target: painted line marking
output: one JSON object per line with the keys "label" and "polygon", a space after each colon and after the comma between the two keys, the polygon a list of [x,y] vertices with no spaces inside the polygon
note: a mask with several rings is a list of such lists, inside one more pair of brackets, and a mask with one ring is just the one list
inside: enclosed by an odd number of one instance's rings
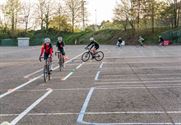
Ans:
{"label": "painted line marking", "polygon": [[84,63],[85,62],[81,63],[78,67],[77,65],[76,69],[79,69]]}
{"label": "painted line marking", "polygon": [[[81,125],[83,124],[84,125],[86,124],[87,125],[173,125],[173,123],[98,123],[88,122],[83,121],[82,120]],[[174,125],[181,125],[181,123],[174,123]]]}
{"label": "painted line marking", "polygon": [[73,75],[74,72],[70,72],[67,76],[62,79],[64,81],[68,79],[71,75]]}
{"label": "painted line marking", "polygon": [[101,82],[102,80],[99,82],[94,83],[97,84],[111,84],[109,83],[116,84],[129,84],[140,83],[144,83],[142,82],[147,83],[176,83],[181,82],[181,80],[179,80],[171,81],[173,80],[169,81],[143,81],[129,82],[117,82],[105,81]]}
{"label": "painted line marking", "polygon": [[80,112],[78,118],[77,119],[77,123],[80,123],[81,125],[82,122],[87,108],[92,95],[95,88],[91,88],[85,100]]}
{"label": "painted line marking", "polygon": [[99,68],[102,69],[105,62],[102,62]]}
{"label": "painted line marking", "polygon": [[[107,87],[103,88],[105,87],[99,87],[95,89],[104,90],[113,90],[126,89],[145,89],[145,87],[119,87],[121,86],[113,87],[111,89],[111,85],[110,88],[105,88]],[[180,88],[181,86],[172,86],[168,87],[148,87],[146,88],[153,89],[160,89],[173,88]]]}
{"label": "painted line marking", "polygon": [[[165,112],[159,111],[148,111],[136,112],[132,111],[134,112],[127,111],[129,112],[86,112],[83,114],[88,115],[105,115],[114,114],[112,115],[117,114],[149,114],[147,115],[152,114],[165,114]],[[30,113],[26,115],[29,116],[49,116],[64,115],[79,115],[79,113]],[[0,117],[17,116],[20,114],[0,114]],[[181,114],[181,111],[169,111],[166,113],[171,114]]]}
{"label": "painted line marking", "polygon": [[26,117],[26,113],[27,114],[34,108],[42,101],[51,93],[54,91],[51,89],[46,89],[49,91],[47,92],[41,97],[37,100],[24,111],[20,114],[13,120],[11,121],[11,125],[16,125],[25,115]]}
{"label": "painted line marking", "polygon": [[[20,89],[29,84],[35,81],[43,76],[43,74],[40,75],[36,77],[21,85],[13,89],[11,89],[3,94],[0,95],[0,99],[18,90],[19,89]],[[77,56],[73,58],[66,62],[67,63],[68,63],[82,55],[82,53]],[[59,68],[59,66],[58,66],[54,68],[54,70]]]}
{"label": "painted line marking", "polygon": [[100,73],[100,71],[98,71],[95,77],[96,82],[97,81],[99,77]]}
{"label": "painted line marking", "polygon": [[21,85],[13,89],[11,89],[5,93],[0,95],[0,99],[18,90],[19,89],[20,89],[29,84],[35,81],[43,76],[44,75],[39,75],[41,76],[36,77]]}
{"label": "painted line marking", "polygon": [[[33,75],[42,71],[44,70],[42,69],[40,69],[36,71],[25,76],[24,77],[24,78],[28,78]],[[66,64],[77,58],[83,54],[82,52],[81,54],[80,54],[77,56],[65,62],[65,64]],[[52,69],[55,70],[59,68],[59,66],[57,66]]]}
{"label": "painted line marking", "polygon": [[24,78],[28,78],[33,75],[40,72],[41,71],[43,71],[43,69],[39,69],[41,70],[38,70],[32,73],[25,76],[24,77]]}
{"label": "painted line marking", "polygon": [[[124,89],[128,88],[126,89],[131,88],[141,88],[139,89],[144,88],[140,85],[138,86],[134,85],[136,86],[131,86],[127,85],[129,86],[124,85],[126,86],[121,86],[121,85],[117,87],[114,88],[114,87],[110,85],[111,86],[98,86],[94,88],[97,90],[104,90],[104,89],[106,90],[117,89],[115,88],[120,89]],[[153,85],[147,87],[149,88],[154,88],[152,89],[156,88],[154,89],[161,88],[180,88],[181,86],[181,85],[175,85],[169,84],[171,85],[162,85],[164,86],[160,85],[156,85],[155,86]],[[91,88],[71,88],[67,89],[52,89],[55,91],[81,91],[88,90]],[[23,91],[30,92],[42,92],[47,90],[41,89],[37,90],[16,90],[19,92],[25,92]]]}

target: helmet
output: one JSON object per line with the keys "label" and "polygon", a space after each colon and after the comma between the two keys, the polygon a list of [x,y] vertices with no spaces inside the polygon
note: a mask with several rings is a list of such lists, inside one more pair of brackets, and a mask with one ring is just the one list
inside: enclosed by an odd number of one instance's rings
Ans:
{"label": "helmet", "polygon": [[51,42],[50,38],[45,38],[44,41],[44,43],[50,43]]}
{"label": "helmet", "polygon": [[92,37],[91,36],[90,41],[94,41],[94,37]]}
{"label": "helmet", "polygon": [[118,40],[122,40],[121,36],[120,38],[119,36]]}
{"label": "helmet", "polygon": [[58,41],[62,41],[64,39],[61,37],[62,36],[58,37]]}

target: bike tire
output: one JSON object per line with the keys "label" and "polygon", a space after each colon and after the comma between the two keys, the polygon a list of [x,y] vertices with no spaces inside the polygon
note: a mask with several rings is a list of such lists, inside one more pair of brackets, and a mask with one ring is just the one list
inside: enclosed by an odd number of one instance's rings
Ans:
{"label": "bike tire", "polygon": [[48,79],[48,73],[47,66],[44,66],[43,74],[44,78],[44,80],[45,84],[48,80],[47,77]]}
{"label": "bike tire", "polygon": [[63,58],[60,58],[59,61],[59,70],[62,71],[63,67]]}
{"label": "bike tire", "polygon": [[48,72],[48,79],[49,81],[51,77],[51,73],[49,65],[47,68]]}
{"label": "bike tire", "polygon": [[85,62],[89,60],[90,58],[90,53],[89,52],[85,52],[85,54],[84,52],[81,58],[82,61]]}
{"label": "bike tire", "polygon": [[94,56],[95,56],[95,60],[98,61],[102,61],[104,57],[104,53],[101,51],[97,51],[99,52],[96,52]]}

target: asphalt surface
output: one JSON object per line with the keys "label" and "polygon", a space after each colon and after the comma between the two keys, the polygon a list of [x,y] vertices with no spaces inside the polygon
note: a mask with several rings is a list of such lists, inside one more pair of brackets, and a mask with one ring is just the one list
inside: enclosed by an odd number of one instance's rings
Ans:
{"label": "asphalt surface", "polygon": [[65,50],[69,60],[66,61],[65,67],[61,73],[57,67],[57,58],[55,55],[52,62],[55,69],[52,73],[51,80],[46,83],[43,82],[42,72],[43,62],[39,62],[38,58],[40,51],[40,47],[19,48],[15,47],[0,47],[0,124],[6,121],[14,125],[85,125],[83,124],[93,125],[161,125],[169,124],[174,125],[181,124],[181,55],[181,46],[170,46],[166,47],[152,46],[138,47],[140,46],[126,46],[122,48],[117,48],[114,46],[110,46],[102,45],[100,49],[104,52],[105,58],[100,62],[93,60],[83,63],[81,60],[81,54],[85,51],[83,46],[66,46]]}

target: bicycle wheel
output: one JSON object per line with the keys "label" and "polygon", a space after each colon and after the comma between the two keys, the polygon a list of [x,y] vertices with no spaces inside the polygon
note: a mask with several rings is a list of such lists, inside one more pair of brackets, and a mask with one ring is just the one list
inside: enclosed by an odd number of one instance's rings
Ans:
{"label": "bicycle wheel", "polygon": [[44,75],[44,82],[47,82],[48,80],[48,73],[47,66],[45,64],[43,73]]}
{"label": "bicycle wheel", "polygon": [[90,57],[90,53],[89,52],[85,52],[82,56],[81,58],[83,62],[84,62],[88,61]]}
{"label": "bicycle wheel", "polygon": [[97,61],[101,61],[104,57],[104,53],[101,51],[97,51],[99,52],[96,52],[94,56],[95,56],[95,60]]}
{"label": "bicycle wheel", "polygon": [[47,66],[48,76],[48,80],[50,80],[51,73],[50,69],[50,65]]}
{"label": "bicycle wheel", "polygon": [[60,58],[59,61],[59,70],[62,71],[63,67],[63,58]]}

